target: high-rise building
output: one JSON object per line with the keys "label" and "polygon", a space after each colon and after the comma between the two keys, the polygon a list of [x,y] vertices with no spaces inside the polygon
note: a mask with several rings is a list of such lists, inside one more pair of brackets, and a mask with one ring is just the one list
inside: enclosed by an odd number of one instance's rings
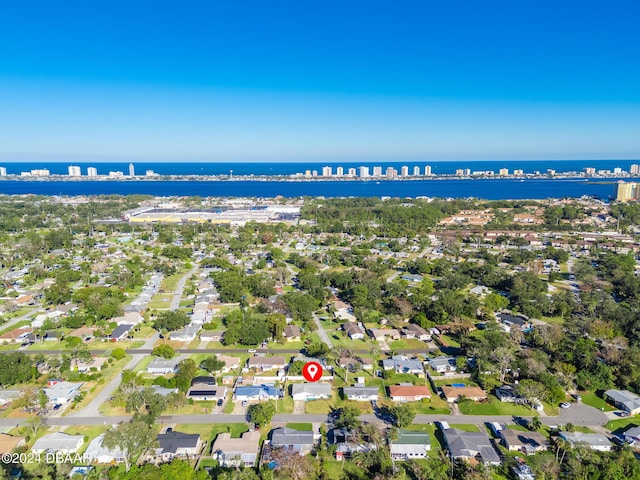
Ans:
{"label": "high-rise building", "polygon": [[381,177],[382,175],[382,167],[380,166],[374,166],[373,169],[373,176],[376,177]]}
{"label": "high-rise building", "polygon": [[501,168],[499,171],[499,176],[507,176],[509,175],[509,171],[508,168]]}
{"label": "high-rise building", "polygon": [[134,177],[135,175],[135,168],[132,162],[131,164],[130,162],[129,167],[129,175],[130,177]]}
{"label": "high-rise building", "polygon": [[81,171],[79,166],[68,166],[68,176],[73,177],[77,177],[81,176]]}
{"label": "high-rise building", "polygon": [[311,176],[311,170],[306,170],[305,173],[305,178],[310,178]]}
{"label": "high-rise building", "polygon": [[595,175],[596,173],[596,169],[593,167],[586,167],[584,170],[585,174],[588,175]]}
{"label": "high-rise building", "polygon": [[7,172],[6,167],[0,167],[0,176],[7,176]]}
{"label": "high-rise building", "polygon": [[426,165],[428,166],[425,166],[425,170],[424,175],[427,176],[431,176],[432,174],[432,167],[430,165]]}
{"label": "high-rise building", "polygon": [[627,182],[619,181],[616,185],[615,191],[616,201],[625,202],[633,199],[637,199],[640,192],[638,188],[639,183],[631,182]]}
{"label": "high-rise building", "polygon": [[359,177],[362,178],[368,178],[370,175],[369,171],[369,167],[365,166],[360,166],[359,169]]}
{"label": "high-rise building", "polygon": [[332,167],[330,166],[323,166],[322,171],[322,176],[325,177],[331,177],[332,175]]}
{"label": "high-rise building", "polygon": [[397,171],[395,168],[391,167],[387,167],[386,172],[386,178],[390,179],[398,177],[397,176]]}
{"label": "high-rise building", "polygon": [[618,175],[622,174],[622,168],[620,167],[615,167],[613,171],[614,175]]}
{"label": "high-rise building", "polygon": [[357,172],[356,168],[349,168],[348,170],[348,174],[346,174],[350,177],[355,177]]}
{"label": "high-rise building", "polygon": [[156,176],[156,172],[155,174],[154,170],[147,170],[146,169],[145,176],[150,177]]}
{"label": "high-rise building", "polygon": [[88,167],[87,170],[87,176],[90,177],[96,177],[97,175],[97,168],[93,167]]}
{"label": "high-rise building", "polygon": [[339,177],[343,177],[344,175],[344,168],[340,166],[341,167],[337,167],[336,172],[336,176]]}
{"label": "high-rise building", "polygon": [[514,169],[514,173],[513,171],[514,176],[522,176],[524,173],[525,172],[521,169]]}
{"label": "high-rise building", "polygon": [[408,166],[402,166],[401,169],[401,176],[404,177],[408,177],[409,175],[409,170]]}
{"label": "high-rise building", "polygon": [[30,171],[30,175],[33,176],[50,176],[50,171],[47,169],[34,169]]}
{"label": "high-rise building", "polygon": [[636,164],[632,164],[630,168],[630,174],[635,175],[636,175],[640,174],[640,165]]}
{"label": "high-rise building", "polygon": [[414,166],[413,171],[413,176],[420,176],[420,167],[418,166]]}

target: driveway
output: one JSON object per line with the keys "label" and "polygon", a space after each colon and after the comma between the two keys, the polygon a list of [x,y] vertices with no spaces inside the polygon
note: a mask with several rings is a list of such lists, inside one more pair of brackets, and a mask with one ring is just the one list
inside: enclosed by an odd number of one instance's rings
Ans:
{"label": "driveway", "polygon": [[552,421],[564,426],[568,423],[572,423],[573,425],[584,426],[603,425],[607,423],[609,419],[605,413],[598,409],[581,403],[572,403],[570,407],[566,409],[560,409],[558,417],[548,417],[543,423],[550,424],[554,424]]}

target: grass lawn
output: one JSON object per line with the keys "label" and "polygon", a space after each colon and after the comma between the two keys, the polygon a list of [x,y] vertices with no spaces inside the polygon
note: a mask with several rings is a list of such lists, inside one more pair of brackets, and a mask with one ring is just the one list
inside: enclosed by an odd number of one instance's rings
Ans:
{"label": "grass lawn", "polygon": [[342,478],[342,474],[344,473],[345,461],[329,460],[324,463],[323,472],[329,480],[338,480]]}
{"label": "grass lawn", "polygon": [[450,427],[469,432],[476,432],[480,431],[479,427],[477,425],[467,424],[450,424]]}
{"label": "grass lawn", "polygon": [[180,424],[175,426],[173,430],[188,434],[199,433],[203,441],[212,442],[219,433],[231,433],[232,438],[238,438],[244,432],[248,431],[247,425],[243,423],[233,423],[209,424],[200,423],[196,424]]}
{"label": "grass lawn", "polygon": [[634,417],[630,417],[613,420],[608,422],[605,426],[608,429],[613,432],[622,431],[626,431],[630,427],[636,426],[640,426],[640,419],[639,415]]}
{"label": "grass lawn", "polygon": [[451,336],[444,335],[440,335],[440,338],[444,345],[451,347],[454,347],[459,348],[460,346],[459,342],[451,337]]}
{"label": "grass lawn", "polygon": [[168,293],[161,293],[153,296],[148,306],[149,309],[154,309],[158,310],[169,309],[171,304],[172,294]]}
{"label": "grass lawn", "polygon": [[407,403],[412,409],[416,414],[450,414],[450,408],[446,401],[435,395],[432,395],[431,399],[425,399],[420,401]]}
{"label": "grass lawn", "polygon": [[213,401],[195,401],[192,405],[187,401],[185,405],[176,409],[167,409],[165,413],[172,415],[178,415],[201,414],[206,414],[210,413],[212,408],[217,404]]}
{"label": "grass lawn", "polygon": [[610,405],[604,400],[592,392],[583,392],[585,393],[580,392],[582,400],[581,401],[586,405],[588,405],[598,409],[605,409],[602,411],[613,411],[616,409]]}
{"label": "grass lawn", "polygon": [[288,428],[300,431],[308,431],[312,430],[312,423],[287,423],[285,428]]}
{"label": "grass lawn", "polygon": [[389,347],[393,350],[416,349],[424,349],[426,354],[428,347],[426,343],[417,339],[402,339],[400,340],[395,340],[389,343]]}
{"label": "grass lawn", "polygon": [[132,370],[137,373],[146,371],[147,367],[154,358],[158,358],[152,355],[148,355]]}
{"label": "grass lawn", "polygon": [[507,415],[530,416],[535,414],[534,410],[525,406],[502,402],[489,396],[490,401],[478,403],[474,402],[470,403],[464,402],[459,405],[461,413],[468,415]]}
{"label": "grass lawn", "polygon": [[162,282],[161,289],[164,289],[164,293],[170,292],[174,292],[180,279],[184,274],[186,272],[181,272],[176,274],[165,277]]}
{"label": "grass lawn", "polygon": [[289,414],[293,413],[294,407],[294,402],[291,396],[287,396],[283,399],[277,400],[271,400],[271,404],[272,403],[276,409],[276,414]]}
{"label": "grass lawn", "polygon": [[98,436],[108,430],[109,426],[102,425],[88,426],[81,426],[75,425],[67,428],[64,432],[70,435],[81,435],[85,436],[85,442],[80,449],[79,453],[81,453],[87,448],[89,443]]}
{"label": "grass lawn", "polygon": [[331,407],[335,405],[334,400],[320,399],[321,400],[316,400],[305,402],[305,414],[327,414],[331,411]]}
{"label": "grass lawn", "polygon": [[5,328],[2,330],[0,330],[0,335],[15,329],[17,329],[23,326],[30,325],[32,321],[30,320],[24,320],[17,323],[12,326]]}
{"label": "grass lawn", "polygon": [[81,389],[86,393],[82,401],[77,404],[73,404],[64,411],[63,416],[69,415],[87,406],[112,379],[121,374],[122,370],[131,360],[131,356],[127,355],[125,358],[114,362],[109,367],[105,368],[100,372],[102,376],[98,381],[85,382]]}

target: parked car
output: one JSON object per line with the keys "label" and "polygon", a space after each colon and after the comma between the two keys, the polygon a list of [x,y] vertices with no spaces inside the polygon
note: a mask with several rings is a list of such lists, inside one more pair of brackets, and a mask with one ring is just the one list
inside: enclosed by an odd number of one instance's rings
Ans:
{"label": "parked car", "polygon": [[55,406],[54,404],[53,410],[57,410],[56,411],[60,409],[62,405],[60,404],[56,404]]}
{"label": "parked car", "polygon": [[248,353],[256,353],[256,349],[250,349],[249,348]]}
{"label": "parked car", "polygon": [[564,402],[560,404],[560,408],[565,409],[567,409],[571,407],[571,403],[567,402]]}
{"label": "parked car", "polygon": [[243,400],[242,403],[242,407],[246,407],[248,403],[247,400]]}

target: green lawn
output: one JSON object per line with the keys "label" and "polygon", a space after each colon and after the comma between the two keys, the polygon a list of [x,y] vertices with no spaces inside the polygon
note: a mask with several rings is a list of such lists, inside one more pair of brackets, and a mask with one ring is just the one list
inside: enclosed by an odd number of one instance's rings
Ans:
{"label": "green lawn", "polygon": [[631,427],[636,426],[640,426],[640,419],[639,415],[634,417],[630,417],[613,420],[608,422],[605,426],[608,429],[613,432],[619,431],[624,431]]}
{"label": "green lawn", "polygon": [[582,403],[599,409],[605,409],[602,411],[613,411],[616,409],[610,405],[604,400],[592,392],[580,392],[581,398]]}
{"label": "green lawn", "polygon": [[2,330],[0,330],[0,335],[4,334],[5,333],[19,328],[23,326],[26,326],[31,324],[32,320],[24,320],[17,323],[12,326],[5,328]]}
{"label": "green lawn", "polygon": [[175,426],[173,430],[189,434],[194,433],[199,433],[203,441],[212,442],[219,433],[231,433],[232,438],[238,438],[244,432],[248,431],[247,425],[243,423],[235,423],[213,424],[197,423],[199,424],[180,424]]}
{"label": "green lawn", "polygon": [[287,395],[284,399],[282,399],[275,401],[272,400],[271,402],[276,408],[276,414],[289,414],[293,413],[294,407],[294,402],[291,397]]}
{"label": "green lawn", "polygon": [[416,349],[424,349],[426,353],[428,347],[426,343],[416,339],[402,339],[400,340],[395,340],[389,343],[389,347],[393,350]]}
{"label": "green lawn", "polygon": [[308,431],[312,430],[312,424],[310,423],[287,423],[285,428],[288,428],[300,431]]}
{"label": "green lawn", "polygon": [[480,431],[479,427],[477,425],[467,424],[450,424],[450,427],[469,432],[476,432]]}
{"label": "green lawn", "polygon": [[407,403],[412,409],[416,414],[450,414],[450,408],[446,401],[442,399],[436,395],[432,395],[431,399],[425,399],[420,401]]}
{"label": "green lawn", "polygon": [[331,411],[331,407],[336,404],[331,400],[322,399],[320,400],[316,400],[305,402],[305,413],[310,414],[327,414]]}
{"label": "green lawn", "polygon": [[460,412],[467,415],[507,415],[530,416],[535,414],[534,410],[525,406],[502,402],[489,396],[490,400],[491,401],[478,403],[474,402],[469,403],[465,402],[459,404]]}

